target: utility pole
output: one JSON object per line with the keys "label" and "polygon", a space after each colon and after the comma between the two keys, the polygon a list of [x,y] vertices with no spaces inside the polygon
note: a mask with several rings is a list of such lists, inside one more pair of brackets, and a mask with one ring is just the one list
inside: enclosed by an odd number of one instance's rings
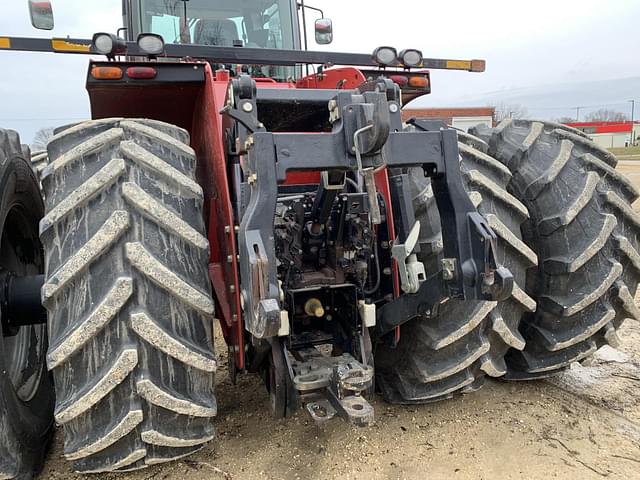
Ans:
{"label": "utility pole", "polygon": [[576,122],[579,122],[579,116],[581,107],[576,107]]}
{"label": "utility pole", "polygon": [[631,101],[631,126],[630,141],[629,146],[633,146],[634,144],[634,112],[635,100],[629,100],[630,103]]}

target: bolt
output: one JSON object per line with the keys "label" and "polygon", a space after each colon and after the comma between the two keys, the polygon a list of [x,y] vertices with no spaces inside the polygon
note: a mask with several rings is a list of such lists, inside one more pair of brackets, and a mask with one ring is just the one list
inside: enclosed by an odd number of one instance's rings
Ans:
{"label": "bolt", "polygon": [[233,257],[232,255],[228,255],[227,257],[227,261],[228,263],[232,263],[233,261]]}
{"label": "bolt", "polygon": [[392,113],[397,113],[398,111],[398,105],[395,103],[390,103],[389,106],[389,111]]}
{"label": "bolt", "polygon": [[250,175],[249,175],[247,179],[248,184],[252,185],[252,184],[256,183],[257,179],[257,175],[255,173]]}
{"label": "bolt", "polygon": [[390,248],[389,247],[389,242],[387,241],[382,241],[381,244],[381,248],[386,249]]}
{"label": "bolt", "polygon": [[390,267],[387,267],[383,269],[383,273],[386,275],[391,275],[392,272]]}
{"label": "bolt", "polygon": [[250,102],[246,101],[248,102],[243,102],[242,106],[242,110],[248,113],[252,112],[253,110],[253,106]]}
{"label": "bolt", "polygon": [[226,234],[230,233],[231,230],[229,225],[226,225],[224,228],[225,233],[228,233]]}
{"label": "bolt", "polygon": [[235,293],[236,289],[235,284],[234,286],[233,284],[229,286],[229,289],[231,293]]}
{"label": "bolt", "polygon": [[240,226],[236,225],[234,226],[234,230],[236,233],[239,232],[239,227]]}

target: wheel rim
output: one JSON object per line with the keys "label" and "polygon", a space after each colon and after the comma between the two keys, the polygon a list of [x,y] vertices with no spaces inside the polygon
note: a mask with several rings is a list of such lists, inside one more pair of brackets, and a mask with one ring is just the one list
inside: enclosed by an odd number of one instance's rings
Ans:
{"label": "wheel rim", "polygon": [[[42,325],[21,326],[15,335],[1,336],[2,345],[1,352],[6,373],[13,387],[15,393],[21,401],[27,402],[36,394],[40,381],[46,346],[46,326]],[[0,245],[0,270],[10,272],[18,276],[31,275],[41,273],[41,267],[43,263],[42,252],[35,229],[37,225],[37,220],[29,219],[24,209],[19,205],[13,205],[9,210],[2,225]]]}

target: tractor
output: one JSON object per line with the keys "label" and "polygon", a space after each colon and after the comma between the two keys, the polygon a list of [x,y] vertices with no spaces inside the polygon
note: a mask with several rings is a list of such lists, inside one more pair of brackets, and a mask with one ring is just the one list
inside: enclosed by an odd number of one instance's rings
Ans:
{"label": "tractor", "polygon": [[[640,277],[639,217],[630,206],[639,193],[615,168],[617,159],[577,130],[551,122],[508,119],[493,127],[478,127],[464,133],[437,121],[400,118],[404,102],[431,92],[431,70],[484,71],[484,61],[428,58],[418,49],[381,46],[368,54],[308,50],[306,15],[320,13],[313,32],[318,44],[331,43],[334,28],[322,11],[299,0],[123,0],[123,28],[116,33],[96,33],[92,39],[0,37],[0,49],[90,55],[86,84],[93,120],[59,127],[32,170],[30,153],[13,130],[0,130],[0,285],[2,333],[0,344],[0,478],[31,478],[40,470],[54,423],[64,430],[64,454],[78,472],[125,472],[185,457],[214,439],[216,355],[214,351],[214,322],[218,322],[228,349],[229,377],[250,373],[263,376],[274,416],[281,419],[304,409],[319,424],[335,417],[364,428],[375,420],[371,397],[380,393],[388,402],[422,404],[478,390],[487,375],[516,381],[548,377],[587,357],[602,345],[618,343],[616,332],[625,318],[640,318],[633,300]],[[52,30],[54,22],[50,1],[29,0],[33,27]]]}

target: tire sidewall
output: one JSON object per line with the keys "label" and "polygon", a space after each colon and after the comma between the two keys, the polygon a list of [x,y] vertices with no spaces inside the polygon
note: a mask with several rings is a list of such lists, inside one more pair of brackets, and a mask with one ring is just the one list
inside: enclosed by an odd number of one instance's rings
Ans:
{"label": "tire sidewall", "polygon": [[[9,428],[1,442],[14,442],[13,450],[22,457],[22,461],[17,459],[18,474],[24,474],[39,468],[53,424],[53,410],[55,398],[51,376],[46,367],[43,352],[40,376],[35,393],[28,401],[24,401],[17,396],[8,373],[4,352],[4,341],[0,340],[0,418]],[[27,218],[40,220],[44,208],[37,184],[28,162],[20,156],[10,156],[0,167],[0,233],[4,228],[5,222],[10,209],[16,206],[21,206]],[[20,175],[24,175],[25,171],[28,176],[25,188],[19,190]],[[45,332],[42,339],[44,353],[47,340]],[[37,222],[34,226],[37,236]]]}

